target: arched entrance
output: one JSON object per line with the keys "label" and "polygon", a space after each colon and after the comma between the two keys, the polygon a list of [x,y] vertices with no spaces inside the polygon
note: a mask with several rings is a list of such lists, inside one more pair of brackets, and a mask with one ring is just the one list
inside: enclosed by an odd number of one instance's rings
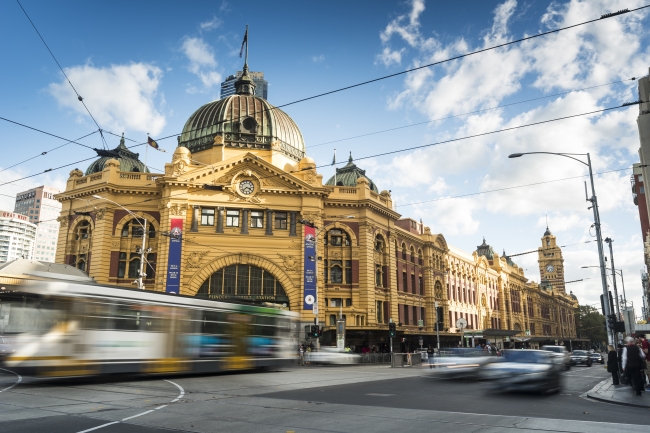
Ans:
{"label": "arched entrance", "polygon": [[197,297],[215,300],[247,300],[255,302],[266,302],[289,305],[289,299],[280,281],[269,271],[254,265],[246,264],[233,264],[224,267],[213,273],[204,280],[195,295]]}

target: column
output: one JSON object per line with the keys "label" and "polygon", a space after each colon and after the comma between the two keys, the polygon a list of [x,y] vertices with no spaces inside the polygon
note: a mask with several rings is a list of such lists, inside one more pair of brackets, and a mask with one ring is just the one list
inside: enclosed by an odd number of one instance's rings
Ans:
{"label": "column", "polygon": [[271,209],[267,209],[266,212],[266,231],[265,235],[270,236],[274,235],[273,234],[273,212]]}
{"label": "column", "polygon": [[224,233],[223,224],[223,214],[224,208],[222,207],[217,207],[217,216],[216,233]]}
{"label": "column", "polygon": [[241,234],[248,234],[248,218],[249,210],[247,209],[242,209],[242,217]]}
{"label": "column", "polygon": [[291,211],[290,214],[290,231],[289,236],[297,236],[296,229],[296,213],[295,211]]}
{"label": "column", "polygon": [[191,225],[190,232],[198,232],[198,223],[200,206],[191,206],[193,207],[192,220]]}

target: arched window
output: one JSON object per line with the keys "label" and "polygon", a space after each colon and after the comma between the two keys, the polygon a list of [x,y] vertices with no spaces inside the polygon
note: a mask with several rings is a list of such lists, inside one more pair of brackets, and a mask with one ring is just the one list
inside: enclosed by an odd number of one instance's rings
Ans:
{"label": "arched window", "polygon": [[195,296],[200,297],[214,299],[234,299],[239,298],[262,302],[268,302],[289,303],[289,300],[281,284],[273,274],[268,271],[253,265],[248,265],[241,264],[237,265],[230,265],[215,272],[203,282]]}
{"label": "arched window", "polygon": [[76,241],[71,243],[65,253],[68,255],[67,263],[77,268],[84,272],[88,273],[89,267],[90,256],[92,249],[92,237],[93,227],[91,221],[84,216],[79,219],[77,223],[71,227],[71,238]]}
{"label": "arched window", "polygon": [[[145,222],[145,218],[133,218],[123,224],[117,233],[122,239],[120,243],[120,251],[112,254],[117,254],[117,269],[111,266],[111,276],[121,279],[137,279],[140,275],[141,258],[140,249],[142,246],[142,237],[144,232]],[[146,253],[142,271],[145,281],[155,279],[157,253],[153,250]],[[149,248],[153,248],[157,245],[152,240],[156,238],[156,228],[151,219],[147,217],[146,224],[145,250]],[[126,283],[126,281],[118,281],[118,283]]]}
{"label": "arched window", "polygon": [[418,251],[418,264],[421,266],[423,266],[423,256],[422,251],[420,248]]}
{"label": "arched window", "polygon": [[350,235],[344,230],[338,228],[329,230],[325,235],[324,271],[325,281],[326,284],[352,284],[352,248]]}
{"label": "arched window", "polygon": [[404,243],[402,243],[402,248],[401,246],[402,251],[401,254],[402,260],[406,261],[407,259],[407,251],[406,244]]}
{"label": "arched window", "polygon": [[410,258],[412,263],[415,263],[415,259],[416,255],[415,256],[415,251],[414,247],[411,247],[410,252],[411,257]]}

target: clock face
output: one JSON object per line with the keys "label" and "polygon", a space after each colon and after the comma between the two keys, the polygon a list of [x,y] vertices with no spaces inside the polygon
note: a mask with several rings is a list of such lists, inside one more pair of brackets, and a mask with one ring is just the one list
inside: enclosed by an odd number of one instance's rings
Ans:
{"label": "clock face", "polygon": [[244,180],[239,183],[239,189],[242,194],[249,195],[254,191],[254,184],[249,180]]}
{"label": "clock face", "polygon": [[552,273],[550,272],[554,272],[555,269],[553,265],[549,264],[546,268],[547,272]]}

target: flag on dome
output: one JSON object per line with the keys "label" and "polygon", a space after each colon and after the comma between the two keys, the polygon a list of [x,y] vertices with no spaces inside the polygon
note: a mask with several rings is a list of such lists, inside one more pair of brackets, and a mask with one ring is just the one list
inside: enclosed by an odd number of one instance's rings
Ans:
{"label": "flag on dome", "polygon": [[244,49],[244,45],[247,44],[248,29],[248,25],[246,29],[246,30],[242,43],[240,51],[240,58],[242,57],[243,49]]}
{"label": "flag on dome", "polygon": [[150,146],[159,151],[164,152],[166,151],[164,150],[159,148],[159,146],[155,140],[153,140],[149,135],[147,141],[147,142]]}

